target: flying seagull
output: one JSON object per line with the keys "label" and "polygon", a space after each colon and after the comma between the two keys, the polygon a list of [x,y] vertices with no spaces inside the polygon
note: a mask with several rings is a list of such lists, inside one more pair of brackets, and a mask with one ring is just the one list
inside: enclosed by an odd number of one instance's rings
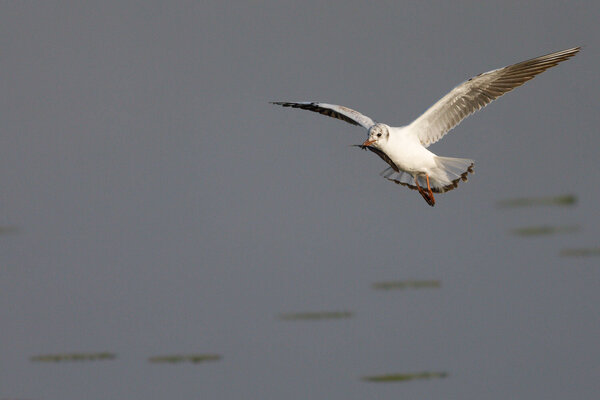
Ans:
{"label": "flying seagull", "polygon": [[391,127],[386,124],[376,122],[369,117],[347,107],[319,102],[272,102],[272,104],[312,111],[365,128],[368,132],[368,138],[359,147],[373,151],[390,166],[380,174],[390,181],[418,191],[430,206],[436,205],[433,193],[442,193],[456,188],[460,181],[466,181],[468,173],[473,173],[474,162],[469,159],[442,157],[436,155],[426,148],[436,142],[468,116],[504,94],[523,84],[548,69],[572,57],[580,51],[580,47],[574,47],[480,74],[460,84],[434,104],[423,114],[410,124],[402,127]]}

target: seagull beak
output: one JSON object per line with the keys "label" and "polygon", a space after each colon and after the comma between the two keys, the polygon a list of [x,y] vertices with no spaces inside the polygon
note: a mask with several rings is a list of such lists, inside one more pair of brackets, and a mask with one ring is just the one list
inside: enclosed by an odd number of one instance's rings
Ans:
{"label": "seagull beak", "polygon": [[363,148],[365,148],[369,146],[375,142],[377,140],[372,140],[368,139],[360,146]]}

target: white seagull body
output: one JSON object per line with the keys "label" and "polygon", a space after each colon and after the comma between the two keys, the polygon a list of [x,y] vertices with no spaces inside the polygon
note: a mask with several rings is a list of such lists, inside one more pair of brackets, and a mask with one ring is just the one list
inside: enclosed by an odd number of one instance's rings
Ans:
{"label": "white seagull body", "polygon": [[433,193],[442,193],[456,188],[459,182],[467,180],[467,175],[473,172],[474,161],[467,159],[439,157],[426,148],[436,142],[468,116],[504,94],[521,85],[548,69],[572,57],[579,52],[580,47],[564,50],[477,75],[454,88],[409,125],[401,127],[391,127],[385,124],[376,122],[370,118],[347,107],[317,102],[273,102],[273,104],[313,111],[363,127],[368,131],[368,139],[359,147],[371,150],[388,163],[390,167],[382,172],[382,176],[391,181],[418,191],[430,206],[436,205]]}

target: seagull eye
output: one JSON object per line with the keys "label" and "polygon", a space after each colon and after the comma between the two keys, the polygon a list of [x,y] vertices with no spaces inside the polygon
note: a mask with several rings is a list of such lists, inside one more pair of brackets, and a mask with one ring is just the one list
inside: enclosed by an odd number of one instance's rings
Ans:
{"label": "seagull eye", "polygon": [[383,134],[379,133],[378,132],[377,137],[381,137],[382,135]]}

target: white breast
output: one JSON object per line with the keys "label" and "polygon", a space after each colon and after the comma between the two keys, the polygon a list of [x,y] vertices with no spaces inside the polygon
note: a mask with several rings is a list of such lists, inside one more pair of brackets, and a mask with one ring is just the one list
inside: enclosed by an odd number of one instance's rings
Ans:
{"label": "white breast", "polygon": [[420,173],[429,173],[430,169],[437,167],[434,159],[436,155],[423,147],[417,137],[409,132],[404,126],[399,128],[391,128],[389,140],[381,148],[399,168],[411,174]]}

